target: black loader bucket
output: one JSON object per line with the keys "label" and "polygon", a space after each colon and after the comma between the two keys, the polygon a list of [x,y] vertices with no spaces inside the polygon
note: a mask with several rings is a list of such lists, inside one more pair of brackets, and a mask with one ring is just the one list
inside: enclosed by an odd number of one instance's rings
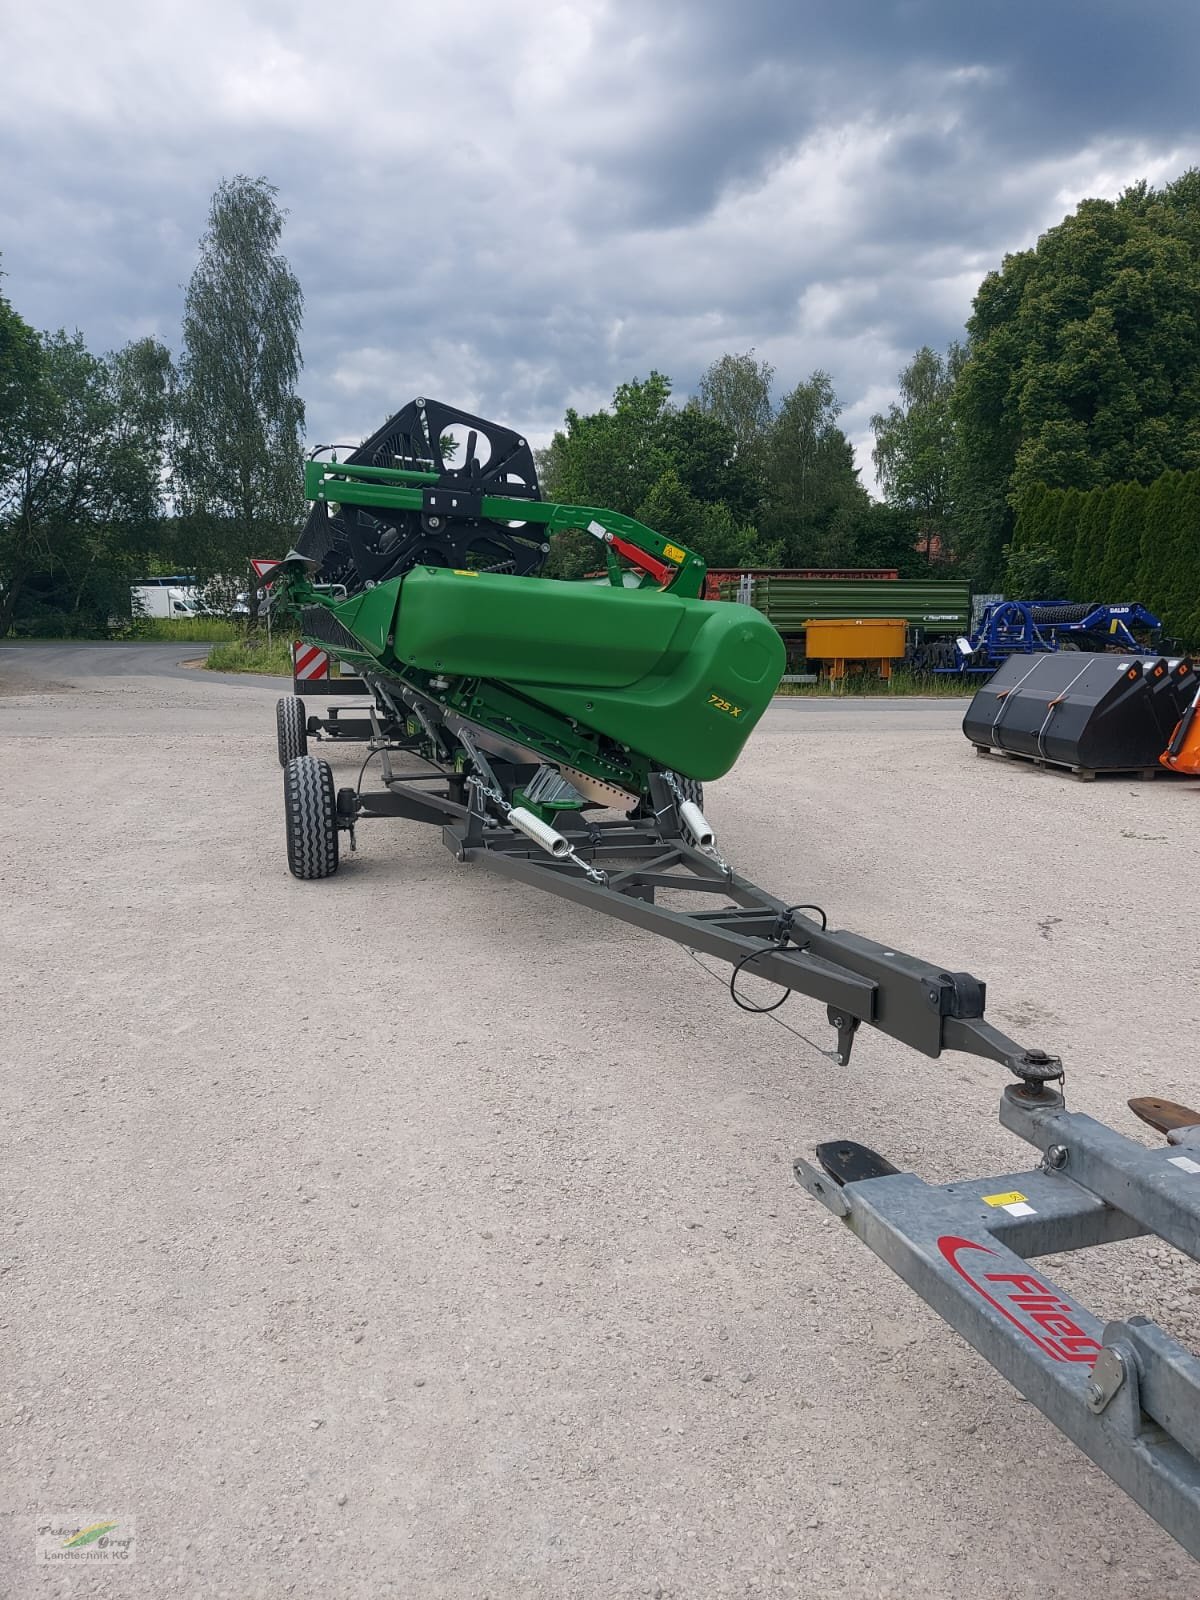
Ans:
{"label": "black loader bucket", "polygon": [[963,733],[980,749],[1001,751],[1081,771],[1154,769],[1195,689],[1197,673],[1190,663],[1065,651],[1034,656],[1011,656],[974,698],[963,720]]}
{"label": "black loader bucket", "polygon": [[1181,716],[1185,713],[1195,696],[1200,679],[1200,671],[1195,661],[1186,659],[1162,660],[1146,664],[1146,669],[1151,681],[1156,714],[1160,726],[1165,732],[1160,755],[1166,750]]}

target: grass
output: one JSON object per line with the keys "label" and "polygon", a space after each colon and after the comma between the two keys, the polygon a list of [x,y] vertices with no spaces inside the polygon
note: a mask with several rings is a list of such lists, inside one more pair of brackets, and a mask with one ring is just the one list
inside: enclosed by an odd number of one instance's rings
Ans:
{"label": "grass", "polygon": [[244,625],[228,618],[198,618],[181,620],[143,617],[135,620],[130,629],[130,636],[136,640],[175,642],[201,642],[230,641],[242,638],[245,633]]}
{"label": "grass", "polygon": [[141,617],[119,623],[114,619],[111,630],[76,633],[48,631],[13,633],[4,642],[19,643],[61,643],[65,644],[166,642],[175,643],[207,643],[240,639],[245,636],[245,624],[226,618],[198,618],[183,620]]}
{"label": "grass", "polygon": [[854,673],[845,678],[843,687],[835,688],[828,678],[812,684],[781,684],[776,693],[781,696],[835,698],[844,696],[888,698],[903,697],[960,698],[975,694],[982,680],[976,676],[920,674],[899,670],[894,673],[890,683],[885,683],[872,673]]}
{"label": "grass", "polygon": [[251,673],[290,677],[292,672],[290,635],[275,635],[269,644],[265,634],[213,644],[204,663],[205,669],[227,673]]}

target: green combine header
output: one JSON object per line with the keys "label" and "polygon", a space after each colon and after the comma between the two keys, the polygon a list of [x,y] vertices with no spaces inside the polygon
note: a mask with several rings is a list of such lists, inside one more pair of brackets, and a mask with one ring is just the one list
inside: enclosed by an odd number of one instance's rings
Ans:
{"label": "green combine header", "polygon": [[[423,729],[413,695],[431,726],[460,718],[481,748],[554,765],[586,797],[590,783],[633,804],[648,800],[650,773],[664,770],[695,781],[718,778],[731,768],[784,672],[784,648],[768,621],[752,610],[701,600],[706,570],[701,557],[630,518],[599,508],[547,503],[540,498],[533,453],[521,436],[432,401],[418,399],[343,462],[310,460],[304,490],[315,509],[282,575],[304,638],[331,651]],[[585,528],[596,537],[610,585],[560,582],[539,577],[552,532]],[[468,430],[465,460],[453,466],[445,459],[445,441],[455,426]],[[429,732],[427,755],[446,755],[445,741]],[[348,597],[336,601],[316,585],[343,585]],[[642,573],[640,587],[625,586],[628,568]]]}

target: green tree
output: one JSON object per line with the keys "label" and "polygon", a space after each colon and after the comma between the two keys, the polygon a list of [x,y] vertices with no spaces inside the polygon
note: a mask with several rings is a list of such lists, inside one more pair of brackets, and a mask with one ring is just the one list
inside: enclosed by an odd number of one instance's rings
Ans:
{"label": "green tree", "polygon": [[743,354],[726,354],[710,365],[700,379],[694,404],[695,408],[723,424],[733,436],[737,461],[755,477],[761,477],[766,444],[774,416],[771,392],[775,368],[770,363],[758,360],[751,350]]}
{"label": "green tree", "polygon": [[577,580],[590,573],[603,570],[604,562],[594,537],[582,529],[566,529],[552,536],[550,553],[543,570],[546,577],[567,580]]}
{"label": "green tree", "polygon": [[611,409],[582,415],[573,409],[567,411],[564,429],[556,432],[550,446],[539,457],[539,471],[547,497],[564,502],[609,509],[632,516],[668,464],[662,449],[662,429],[670,407],[671,383],[665,376],[653,370],[646,380],[635,379],[616,388]]}
{"label": "green tree", "polygon": [[692,494],[673,466],[663,473],[637,512],[638,520],[698,553],[710,567],[739,567],[753,564],[758,551],[757,532],[752,526],[738,523],[731,508],[721,501],[704,503]]}
{"label": "green tree", "polygon": [[28,407],[30,396],[38,385],[41,375],[41,350],[37,334],[19,315],[4,296],[0,293],[0,477],[5,476],[12,466],[12,452],[19,435],[18,423]]}
{"label": "green tree", "polygon": [[951,469],[953,454],[953,391],[962,356],[961,346],[953,344],[946,357],[923,345],[899,376],[900,400],[870,419],[875,436],[873,460],[887,503],[909,510],[916,520],[927,561],[939,551],[949,551],[953,511]]}
{"label": "green tree", "polygon": [[1128,480],[1147,484],[1165,470],[1200,467],[1200,211],[1200,174],[1193,170],[1159,191],[1139,183],[1113,202],[1088,199],[1030,249],[1011,256],[981,284],[968,325],[967,355],[954,392],[956,435],[953,479],[964,547],[979,579],[986,581],[1011,530],[1016,500],[1034,482],[1086,490]]}
{"label": "green tree", "polygon": [[145,337],[127,345],[109,358],[117,415],[119,437],[161,462],[168,458],[174,413],[176,376],[170,351],[157,339]]}
{"label": "green tree", "polygon": [[868,568],[895,568],[901,579],[928,577],[928,561],[921,547],[921,535],[913,514],[906,509],[881,502],[872,502],[864,509],[860,507],[851,514],[853,537],[846,564]]}
{"label": "green tree", "polygon": [[155,537],[160,506],[161,459],[153,439],[123,412],[123,355],[102,359],[88,352],[80,335],[61,332],[40,339],[35,381],[26,388],[5,429],[7,470],[0,479],[0,637],[18,620],[55,633],[105,631],[110,613],[128,613],[130,575]]}
{"label": "green tree", "polygon": [[662,419],[660,449],[668,470],[674,470],[692,495],[703,504],[724,504],[738,521],[752,522],[761,497],[761,486],[737,447],[732,431],[724,422],[689,405],[681,409],[668,409]]}
{"label": "green tree", "polygon": [[1004,592],[1013,598],[1026,599],[1042,599],[1057,598],[1062,595],[1064,581],[1057,551],[1052,544],[1034,542],[1020,548],[1013,546],[1007,548],[1004,575]]}
{"label": "green tree", "polygon": [[[221,183],[214,195],[198,261],[186,293],[180,377],[175,482],[180,509],[196,545],[195,568],[238,578],[252,555],[284,553],[302,513],[302,442],[305,407],[295,391],[302,363],[299,339],[304,298],[298,281],[279,249],[284,214],[276,203],[277,189],[265,180],[239,176]],[[257,597],[251,584],[251,624],[256,616]]]}
{"label": "green tree", "polygon": [[845,564],[855,558],[858,528],[869,509],[869,498],[858,477],[852,447],[837,423],[841,408],[828,373],[818,370],[783,398],[769,437],[766,452],[766,494],[758,528],[765,541],[777,545],[784,563],[796,565]]}
{"label": "green tree", "polygon": [[[653,371],[648,378],[619,385],[610,407],[585,416],[568,410],[565,425],[539,457],[539,474],[547,497],[564,502],[609,509],[633,516],[701,553],[711,565],[742,565],[761,555],[754,520],[760,490],[754,474],[739,452],[732,428],[717,416],[694,405],[678,408],[672,403],[670,379]],[[599,566],[595,541],[570,530],[556,537],[547,571],[553,576],[577,576]]]}

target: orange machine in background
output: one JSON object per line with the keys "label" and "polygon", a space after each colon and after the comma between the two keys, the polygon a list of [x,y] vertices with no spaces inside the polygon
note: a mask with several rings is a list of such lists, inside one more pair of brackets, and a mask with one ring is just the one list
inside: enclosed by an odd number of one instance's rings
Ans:
{"label": "orange machine in background", "polygon": [[822,620],[810,619],[805,622],[805,652],[808,658],[820,662],[835,686],[845,679],[847,662],[875,662],[881,680],[890,680],[893,661],[905,657],[907,624],[905,618],[832,618]]}
{"label": "orange machine in background", "polygon": [[1189,775],[1200,776],[1200,689],[1190,706],[1178,723],[1166,750],[1159,758],[1162,765],[1170,770]]}

